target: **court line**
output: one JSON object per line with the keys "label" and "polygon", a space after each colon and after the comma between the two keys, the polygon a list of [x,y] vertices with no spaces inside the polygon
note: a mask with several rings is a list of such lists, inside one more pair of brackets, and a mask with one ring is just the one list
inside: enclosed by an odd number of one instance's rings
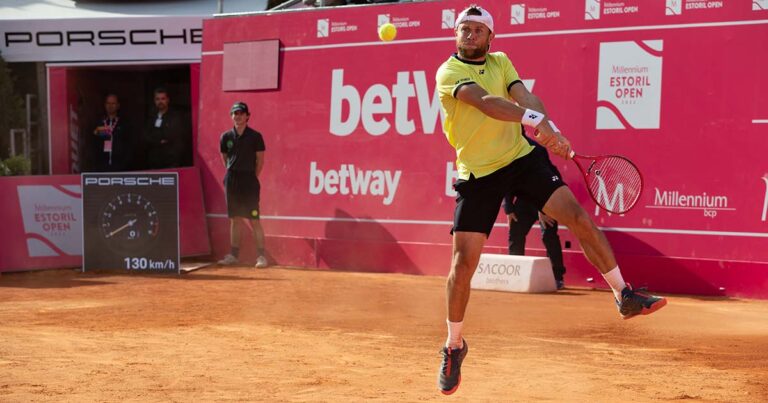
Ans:
{"label": "court line", "polygon": [[[385,224],[426,225],[452,225],[453,221],[424,220],[384,219],[362,218],[330,217],[294,216],[265,216],[260,217],[265,220],[288,221],[342,222],[372,223]],[[742,237],[751,237],[768,238],[768,233],[752,232],[720,231],[691,230],[675,229],[651,228],[613,227],[599,227],[602,231],[613,232],[636,233],[651,233],[662,234],[685,235],[721,236]],[[205,216],[209,218],[217,218],[224,219],[228,218],[226,214],[220,214],[212,213]],[[507,223],[495,223],[493,227],[508,227]],[[562,230],[568,230],[564,226]]]}
{"label": "court line", "polygon": [[752,122],[754,124],[768,124],[768,119],[753,119]]}

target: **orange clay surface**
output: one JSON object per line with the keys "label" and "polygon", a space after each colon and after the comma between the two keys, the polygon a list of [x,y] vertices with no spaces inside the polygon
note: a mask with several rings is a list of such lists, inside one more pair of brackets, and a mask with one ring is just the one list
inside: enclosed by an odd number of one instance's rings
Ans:
{"label": "orange clay surface", "polygon": [[768,402],[768,301],[669,296],[670,305],[651,315],[621,321],[609,292],[577,289],[539,295],[473,291],[465,323],[465,336],[471,348],[462,368],[463,382],[455,394],[443,397],[436,388],[439,348],[445,337],[444,279],[437,277],[320,271],[282,268],[257,269],[252,267],[207,268],[178,276],[84,274],[68,270],[2,274],[0,280],[0,402],[77,402],[308,401],[343,402],[486,401],[615,402],[619,401]]}

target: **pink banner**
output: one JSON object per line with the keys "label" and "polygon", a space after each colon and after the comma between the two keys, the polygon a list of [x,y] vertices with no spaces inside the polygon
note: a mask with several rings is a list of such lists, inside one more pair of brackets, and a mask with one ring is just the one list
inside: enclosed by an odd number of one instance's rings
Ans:
{"label": "pink banner", "polygon": [[[768,167],[763,156],[768,119],[766,44],[768,40],[768,9],[764,1],[703,1],[689,0],[601,2],[540,0],[516,4],[486,3],[495,18],[496,34],[491,50],[507,52],[528,88],[543,99],[553,119],[580,154],[622,154],[636,162],[645,176],[645,190],[637,208],[622,217],[601,212],[588,197],[575,165],[561,160],[556,162],[577,196],[609,236],[627,276],[658,290],[768,297],[768,249],[763,247],[768,237]],[[200,136],[198,140],[207,207],[214,232],[224,235],[226,222],[218,139],[231,125],[228,110],[234,101],[246,101],[252,112],[251,125],[264,134],[267,148],[262,190],[262,212],[267,232],[271,237],[301,237],[346,245],[325,256],[315,248],[318,266],[439,274],[447,272],[449,233],[454,203],[452,189],[454,152],[443,136],[434,79],[437,67],[455,51],[452,23],[465,2],[448,1],[366,7],[335,8],[206,20],[202,62]],[[277,91],[223,92],[222,86],[223,44],[278,38],[281,44],[280,85]],[[584,279],[598,274],[584,260],[572,235],[563,233],[575,250],[565,252],[570,284],[587,284]],[[377,25],[390,21],[398,27],[397,39],[388,43],[377,41]],[[507,237],[502,217],[488,244],[502,251]],[[389,252],[403,255],[394,265],[387,264],[387,253],[365,254],[383,244]],[[541,243],[532,236],[528,244],[540,254]],[[226,241],[215,241],[215,252],[224,252]],[[612,193],[604,196],[617,203]]]}

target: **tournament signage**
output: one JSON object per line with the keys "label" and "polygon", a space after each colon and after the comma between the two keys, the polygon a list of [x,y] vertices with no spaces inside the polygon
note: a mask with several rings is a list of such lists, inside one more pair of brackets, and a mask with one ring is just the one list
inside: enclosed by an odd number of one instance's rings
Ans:
{"label": "tournament signage", "polygon": [[179,249],[178,172],[163,173],[82,174],[83,220],[83,270],[119,270],[149,272],[180,272]]}
{"label": "tournament signage", "polygon": [[135,17],[25,20],[3,20],[0,30],[0,51],[7,62],[99,61],[108,60],[160,60],[199,59],[202,40],[202,16],[182,16],[178,17]]}

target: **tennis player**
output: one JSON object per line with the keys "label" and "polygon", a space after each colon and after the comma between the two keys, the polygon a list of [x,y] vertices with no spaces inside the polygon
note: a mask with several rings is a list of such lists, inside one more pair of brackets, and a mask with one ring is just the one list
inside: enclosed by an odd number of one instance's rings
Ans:
{"label": "tennis player", "polygon": [[439,67],[436,78],[441,106],[445,116],[443,128],[449,143],[456,149],[457,157],[456,163],[459,177],[454,186],[458,194],[454,217],[452,266],[447,280],[448,335],[442,354],[438,383],[442,394],[453,394],[459,386],[461,364],[469,348],[462,336],[462,326],[470,292],[470,282],[477,266],[483,246],[492,229],[504,195],[514,193],[568,228],[579,241],[587,258],[601,273],[613,291],[620,315],[625,319],[654,312],[666,304],[666,300],[634,289],[624,281],[609,243],[556,172],[551,169],[540,153],[531,153],[534,147],[522,138],[520,122],[537,130],[539,134],[536,140],[554,154],[567,159],[571,151],[569,142],[559,131],[550,118],[540,99],[527,90],[507,55],[502,52],[488,53],[495,33],[492,15],[482,8],[474,5],[460,12],[454,24],[457,52]]}

